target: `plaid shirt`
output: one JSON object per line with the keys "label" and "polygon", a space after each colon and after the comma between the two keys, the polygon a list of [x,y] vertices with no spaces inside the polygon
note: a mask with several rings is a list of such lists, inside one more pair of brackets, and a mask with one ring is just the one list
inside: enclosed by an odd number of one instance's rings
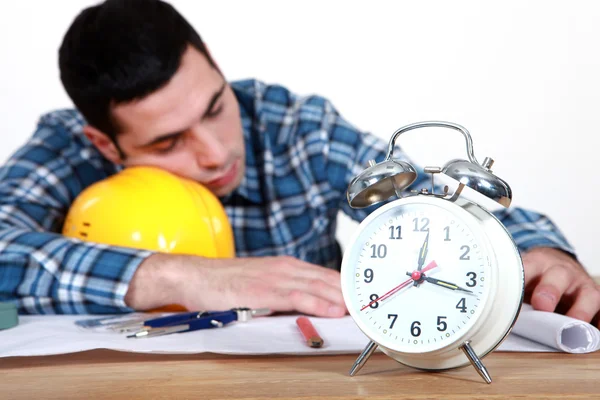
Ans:
{"label": "plaid shirt", "polygon": [[[360,222],[373,208],[358,210],[349,207],[344,194],[350,180],[362,171],[368,160],[382,161],[387,151],[387,141],[357,130],[339,115],[329,101],[317,96],[300,97],[279,86],[249,80],[231,83],[239,102],[246,148],[246,173],[240,187],[221,199],[233,228],[237,257],[288,255],[331,268],[340,268],[341,251],[336,239],[336,216],[340,210]],[[33,136],[0,169],[0,301],[17,302],[21,313],[110,313],[131,311],[123,300],[135,270],[151,252],[84,242],[60,235],[64,218],[76,196],[90,185],[118,172],[121,168],[104,159],[83,134],[84,119],[76,110],[59,110],[43,116]],[[537,246],[557,247],[572,253],[572,249],[556,227],[545,216],[516,208],[495,213],[506,226],[522,251]],[[419,187],[427,177],[422,172],[413,187]],[[399,149],[394,154],[397,158],[409,160]]]}

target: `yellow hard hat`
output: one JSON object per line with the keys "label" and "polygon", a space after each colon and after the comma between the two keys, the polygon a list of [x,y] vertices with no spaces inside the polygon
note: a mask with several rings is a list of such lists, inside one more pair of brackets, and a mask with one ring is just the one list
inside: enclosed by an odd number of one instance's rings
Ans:
{"label": "yellow hard hat", "polygon": [[236,256],[232,230],[226,214],[217,197],[201,184],[153,167],[129,167],[116,174],[94,184],[85,189],[74,201],[67,215],[62,231],[63,235],[93,242],[125,247],[150,250],[167,253],[195,255],[212,258],[230,258]]}
{"label": "yellow hard hat", "polygon": [[152,167],[130,167],[85,189],[74,201],[67,215],[63,229],[63,235],[88,241],[126,247],[151,250],[168,253],[197,255],[207,257],[233,257],[235,253],[232,230],[222,205],[213,193],[197,182],[182,178],[160,169]]}

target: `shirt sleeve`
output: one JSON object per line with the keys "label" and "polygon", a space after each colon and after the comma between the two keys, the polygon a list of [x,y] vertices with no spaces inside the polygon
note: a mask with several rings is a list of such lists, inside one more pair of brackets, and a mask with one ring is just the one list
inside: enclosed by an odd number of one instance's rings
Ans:
{"label": "shirt sleeve", "polygon": [[0,167],[0,301],[10,301],[17,304],[21,313],[42,314],[62,313],[67,314],[94,313],[113,313],[131,311],[126,305],[124,299],[130,281],[139,265],[151,252],[91,243],[65,237],[60,234],[64,219],[71,203],[84,188],[114,172],[109,164],[89,145],[84,145],[81,138],[74,138],[68,126],[42,121],[32,138],[10,158],[4,166]]}
{"label": "shirt sleeve", "polygon": [[549,217],[537,212],[517,207],[510,207],[510,208],[493,211],[493,213],[503,224],[512,236],[520,251],[524,252],[537,247],[549,247],[558,249],[566,252],[576,258],[575,250],[562,233]]}
{"label": "shirt sleeve", "polygon": [[[349,206],[346,196],[346,191],[351,180],[365,169],[369,160],[381,161],[386,158],[389,142],[368,133],[360,131],[347,122],[327,100],[321,99],[323,110],[323,128],[328,134],[328,142],[324,147],[326,151],[326,170],[331,187],[340,193],[340,209],[354,220],[360,222],[369,214],[386,202],[363,209],[355,209]],[[524,252],[535,247],[550,247],[560,249],[575,256],[575,251],[557,227],[547,216],[533,211],[515,207],[491,212],[503,223],[512,236],[520,251]],[[408,162],[414,167],[418,175],[416,180],[405,192],[411,189],[426,187],[430,187],[430,177],[424,173],[423,168],[412,161],[406,153],[399,146],[395,146],[393,156],[396,159]],[[437,186],[435,190],[441,193],[443,187]]]}

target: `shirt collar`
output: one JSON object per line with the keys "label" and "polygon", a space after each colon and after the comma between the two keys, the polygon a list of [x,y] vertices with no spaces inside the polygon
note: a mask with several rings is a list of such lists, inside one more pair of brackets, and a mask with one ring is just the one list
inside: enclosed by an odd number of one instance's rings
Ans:
{"label": "shirt collar", "polygon": [[225,202],[235,194],[245,198],[254,203],[263,204],[263,198],[261,188],[261,181],[262,169],[258,168],[262,158],[262,154],[258,140],[260,135],[256,134],[258,120],[256,114],[254,98],[250,93],[246,92],[232,84],[232,88],[238,100],[244,139],[245,151],[245,171],[244,176],[238,187],[230,194],[221,198]]}

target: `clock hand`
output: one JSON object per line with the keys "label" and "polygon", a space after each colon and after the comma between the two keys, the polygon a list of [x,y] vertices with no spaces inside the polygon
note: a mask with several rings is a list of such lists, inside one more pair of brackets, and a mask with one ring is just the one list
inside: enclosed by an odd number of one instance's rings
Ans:
{"label": "clock hand", "polygon": [[471,290],[465,289],[455,284],[445,281],[430,277],[424,277],[423,279],[426,281],[434,284],[440,286],[453,290],[461,291],[469,293],[473,293]]}
{"label": "clock hand", "polygon": [[413,285],[418,287],[420,278],[419,272],[420,273],[427,255],[428,249],[429,234],[430,232],[428,231],[424,242],[422,246],[421,247],[419,254],[417,270],[412,273],[414,274],[416,273],[417,278],[413,277],[414,281]]}
{"label": "clock hand", "polygon": [[424,242],[420,250],[418,261],[418,264],[417,271],[421,271],[422,268],[425,261],[428,250],[429,235],[429,231],[428,231]]}
{"label": "clock hand", "polygon": [[413,276],[416,274],[418,274],[420,280],[421,274],[434,268],[437,267],[437,263],[435,261],[431,261],[421,272],[415,271],[411,274],[411,278],[410,278],[394,288],[389,291],[380,297],[372,301],[368,304],[362,307],[359,311],[362,311],[369,307],[374,303],[382,301],[396,293],[403,288],[407,286],[414,281]]}
{"label": "clock hand", "polygon": [[437,267],[437,263],[435,261],[431,261],[425,268],[420,271],[422,273],[424,273],[432,269]]}
{"label": "clock hand", "polygon": [[360,311],[362,311],[369,307],[373,304],[384,300],[397,292],[408,285],[413,282],[413,278],[409,278],[409,279],[405,281],[391,290],[386,293],[382,296],[378,298],[377,298],[361,308]]}

